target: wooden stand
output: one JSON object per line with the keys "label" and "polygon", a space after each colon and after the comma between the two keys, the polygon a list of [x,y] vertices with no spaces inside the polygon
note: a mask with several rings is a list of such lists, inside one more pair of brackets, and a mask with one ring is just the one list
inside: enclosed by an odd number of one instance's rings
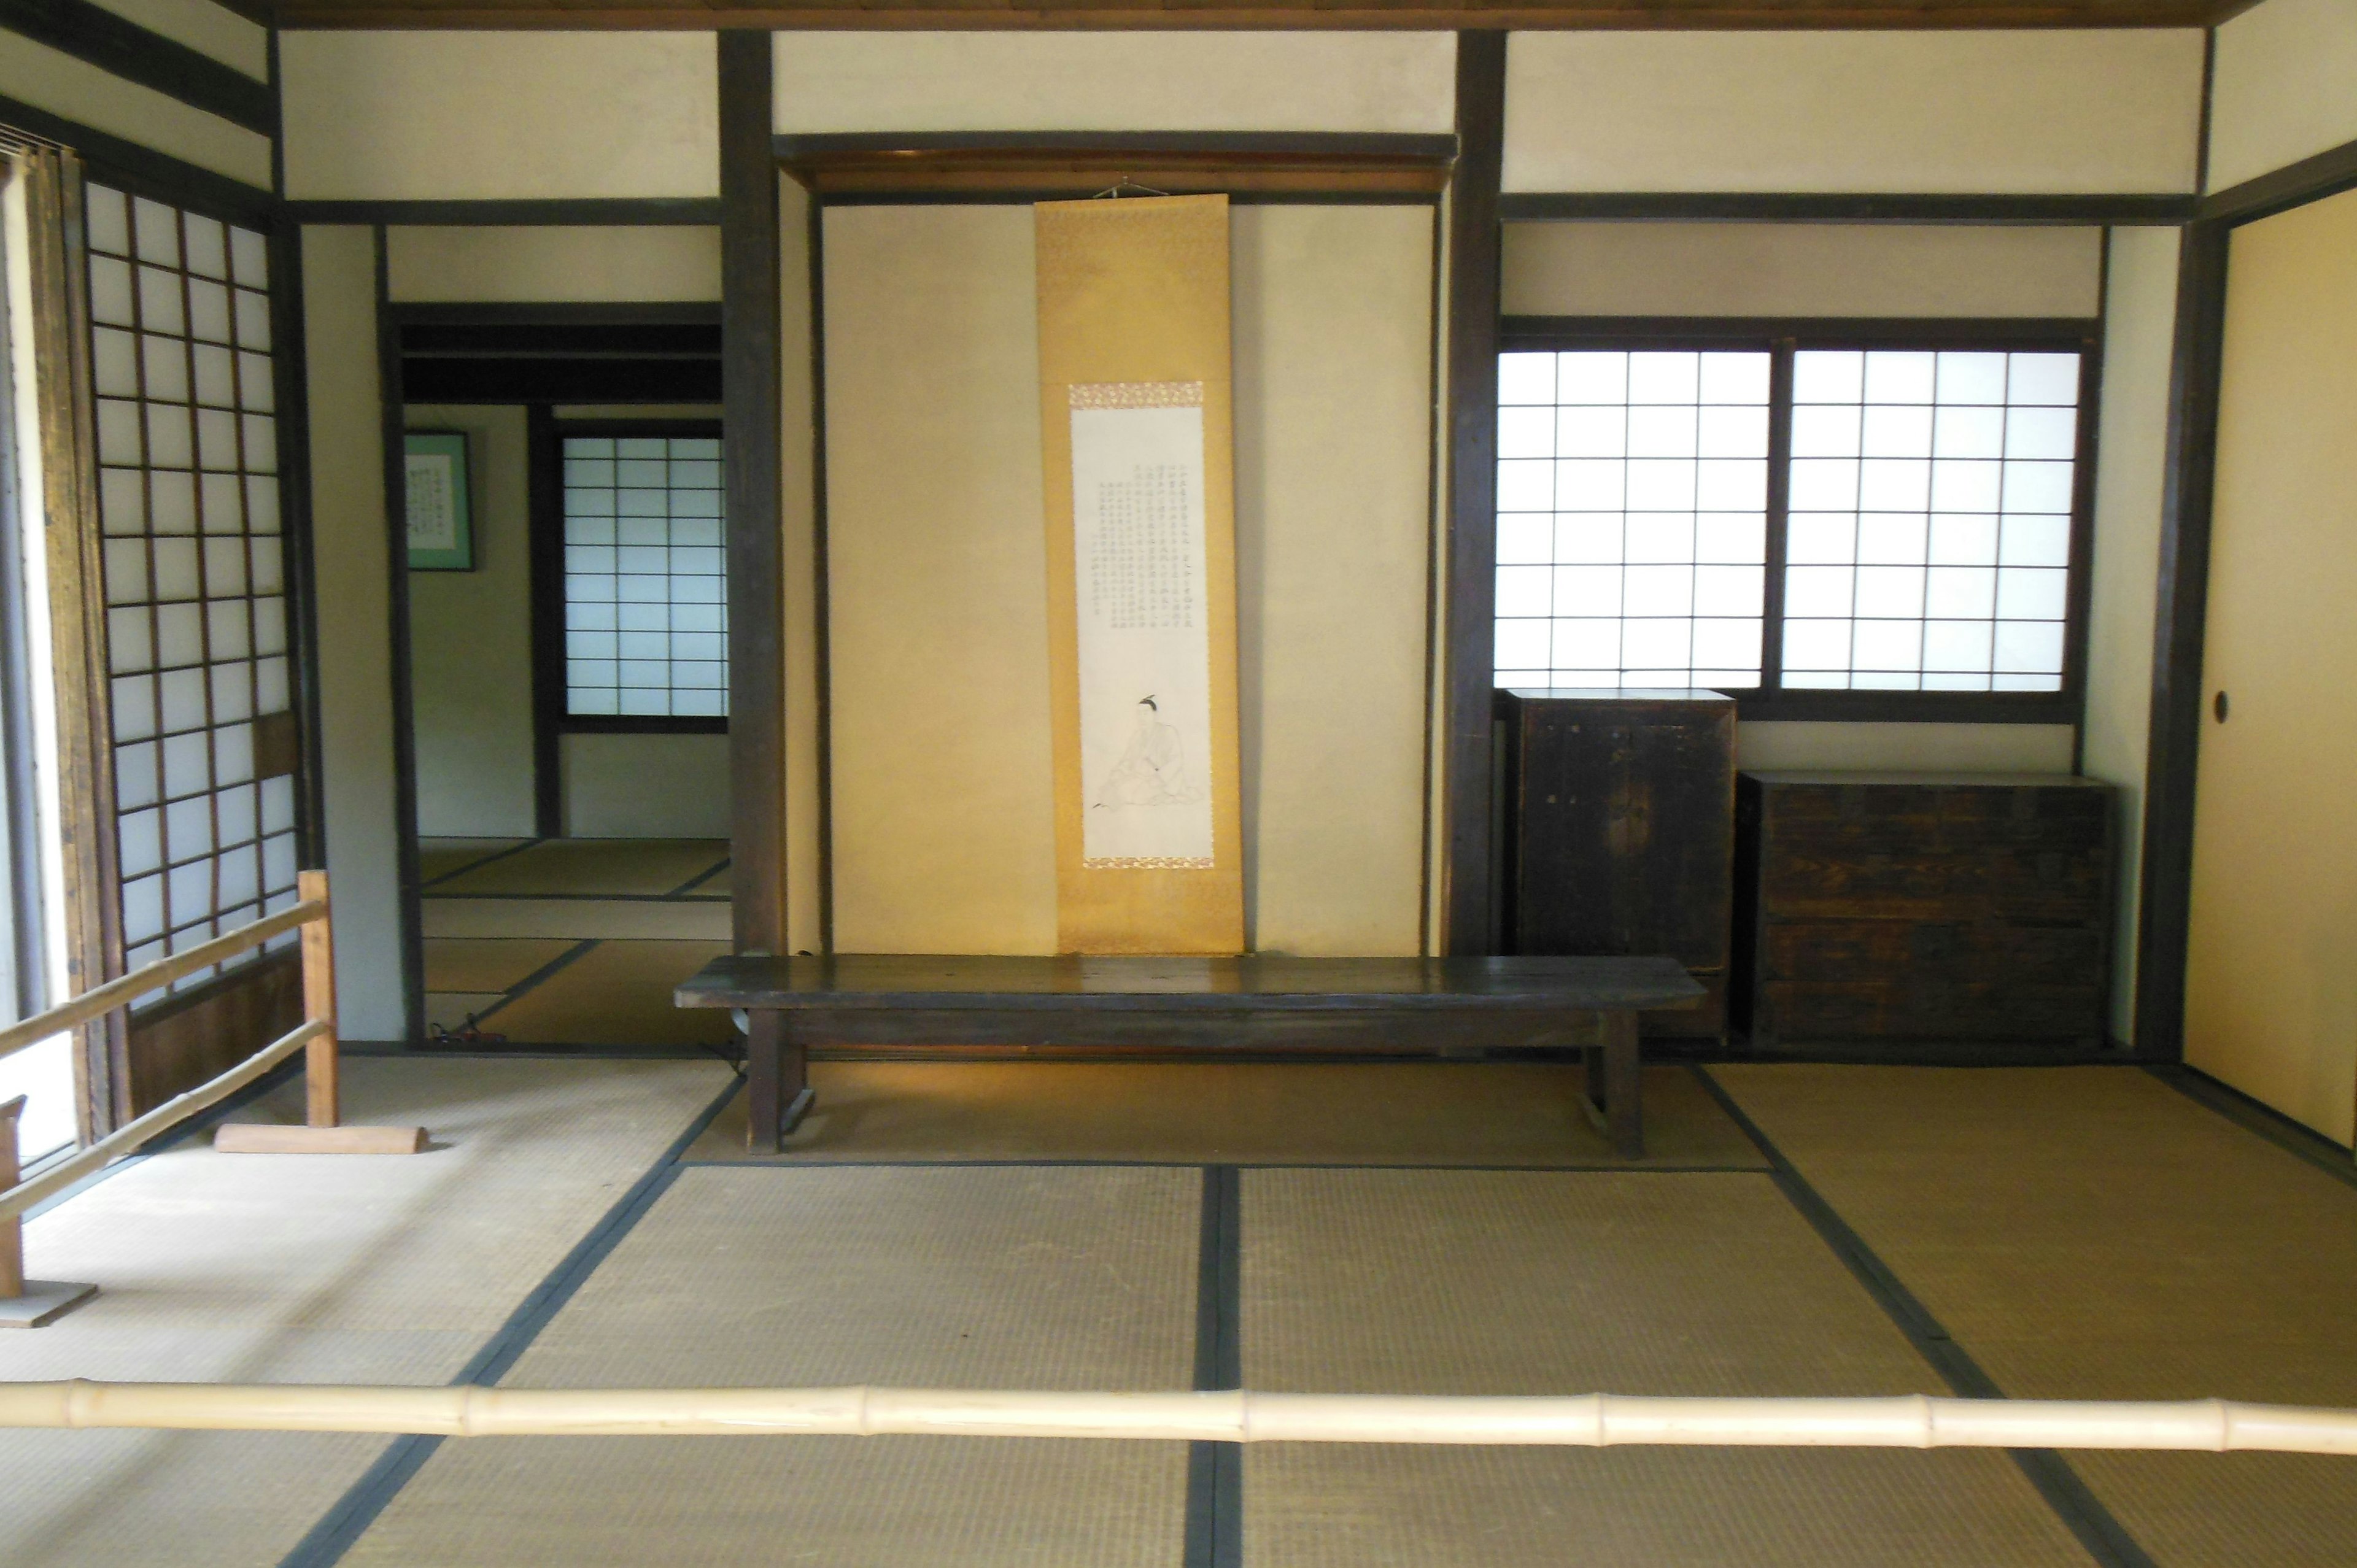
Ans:
{"label": "wooden stand", "polygon": [[[97,1284],[28,1280],[25,1277],[21,1217],[12,1215],[0,1221],[0,1327],[38,1327],[96,1295]],[[0,1192],[16,1186],[20,1176],[18,1121],[27,1100],[21,1096],[0,1106]]]}
{"label": "wooden stand", "polygon": [[[219,1152],[392,1155],[421,1153],[427,1144],[424,1127],[342,1126],[340,1121],[339,1044],[333,1027],[335,1010],[332,918],[321,918],[301,928],[303,985],[306,1017],[330,1026],[306,1046],[307,1118],[305,1126],[226,1122],[216,1130],[213,1147]],[[298,872],[298,899],[328,902],[328,875],[323,871]]]}

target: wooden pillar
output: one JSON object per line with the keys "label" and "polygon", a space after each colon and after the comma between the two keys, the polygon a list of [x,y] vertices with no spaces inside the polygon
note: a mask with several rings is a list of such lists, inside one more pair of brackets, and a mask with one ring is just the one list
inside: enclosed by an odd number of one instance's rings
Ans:
{"label": "wooden pillar", "polygon": [[1448,478],[1442,769],[1444,774],[1443,952],[1458,956],[1493,952],[1491,811],[1497,351],[1500,320],[1500,205],[1507,37],[1501,30],[1459,32],[1456,85],[1458,152],[1449,188],[1448,235],[1447,459]]}
{"label": "wooden pillar", "polygon": [[[328,1027],[306,1047],[307,1124],[316,1129],[339,1126],[340,1112],[339,1043],[335,1030],[335,984],[331,916],[307,923],[301,932],[304,1015],[307,1021],[323,1021]],[[298,871],[297,897],[300,901],[328,902],[328,876],[325,870]]]}
{"label": "wooden pillar", "polygon": [[[0,1221],[0,1300],[15,1300],[24,1295],[25,1279],[21,1217],[12,1215]],[[16,1186],[21,1175],[18,1137],[18,1122],[27,1101],[22,1095],[0,1106],[0,1193]]]}
{"label": "wooden pillar", "polygon": [[737,951],[770,954],[786,951],[784,666],[779,171],[773,140],[771,34],[767,30],[724,29],[717,33],[721,202],[724,429],[727,455],[726,481],[734,940]]}

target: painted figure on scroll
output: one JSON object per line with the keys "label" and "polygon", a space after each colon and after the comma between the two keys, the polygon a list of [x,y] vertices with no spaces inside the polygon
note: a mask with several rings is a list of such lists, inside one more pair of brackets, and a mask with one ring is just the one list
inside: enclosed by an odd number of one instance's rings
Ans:
{"label": "painted figure on scroll", "polygon": [[1141,699],[1135,710],[1136,725],[1123,755],[1106,777],[1092,804],[1094,809],[1115,809],[1125,806],[1178,804],[1200,800],[1200,793],[1187,777],[1180,735],[1176,727],[1161,720],[1157,701],[1150,694]]}

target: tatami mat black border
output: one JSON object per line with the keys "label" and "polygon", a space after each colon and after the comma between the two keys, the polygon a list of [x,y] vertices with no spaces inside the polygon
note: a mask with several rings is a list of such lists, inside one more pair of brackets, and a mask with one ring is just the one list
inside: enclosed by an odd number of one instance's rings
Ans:
{"label": "tatami mat black border", "polygon": [[[1770,1161],[1769,1174],[1785,1196],[1911,1343],[1960,1397],[2002,1400],[2005,1392],[1824,1197],[1705,1068],[1692,1069],[1703,1087]],[[2056,1450],[2047,1449],[2007,1450],[2037,1492],[2096,1562],[2107,1568],[2157,1568],[2155,1563]]]}
{"label": "tatami mat black border", "polygon": [[2194,1101],[2348,1186],[2357,1188],[2357,1157],[2349,1150],[2260,1101],[2195,1069],[2176,1064],[2151,1064],[2145,1071]]}
{"label": "tatami mat black border", "polygon": [[471,861],[425,881],[420,886],[420,893],[452,878],[461,875],[496,861],[507,858],[550,840],[530,838],[511,845],[505,849],[490,852],[479,860]]}
{"label": "tatami mat black border", "polygon": [[[682,1158],[683,1166],[791,1170],[813,1168],[980,1168],[1036,1167],[1191,1168],[1196,1162],[1183,1159],[1103,1159],[1081,1157],[1022,1157],[941,1159],[919,1157],[797,1155],[791,1153],[776,1156]],[[1239,1172],[1335,1171],[1473,1172],[1586,1175],[1725,1175],[1767,1177],[1773,1174],[1769,1165],[1653,1165],[1628,1164],[1400,1163],[1361,1160],[1314,1162],[1241,1162],[1220,1167]]]}
{"label": "tatami mat black border", "polygon": [[[1200,1391],[1225,1391],[1243,1387],[1240,1334],[1242,1313],[1241,1248],[1242,1201],[1240,1167],[1212,1164],[1202,1167],[1194,1387]],[[1242,1445],[1234,1443],[1198,1442],[1190,1444],[1182,1561],[1186,1568],[1240,1568],[1243,1562]]]}
{"label": "tatami mat black border", "polygon": [[[681,1174],[680,1158],[742,1089],[741,1080],[732,1079],[525,1299],[453,1380],[453,1385],[495,1384]],[[445,1440],[440,1435],[410,1434],[398,1437],[281,1561],[280,1568],[328,1568],[339,1563]]]}

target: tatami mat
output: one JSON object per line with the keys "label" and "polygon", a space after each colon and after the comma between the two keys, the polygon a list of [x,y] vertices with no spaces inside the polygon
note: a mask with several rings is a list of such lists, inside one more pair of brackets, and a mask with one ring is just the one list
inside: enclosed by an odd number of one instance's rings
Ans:
{"label": "tatami mat", "polygon": [[578,945],[565,939],[455,939],[427,938],[423,944],[425,981],[427,991],[448,993],[484,993],[507,991]]}
{"label": "tatami mat", "polygon": [[420,900],[421,928],[426,938],[466,939],[665,940],[728,941],[733,931],[730,901],[722,898],[608,899],[584,897],[447,897],[431,894]]}
{"label": "tatami mat", "polygon": [[738,1039],[730,1015],[724,1009],[683,1010],[672,1005],[673,988],[728,949],[723,943],[689,941],[605,941],[482,1019],[480,1026],[513,1043],[635,1046],[727,1045]]}
{"label": "tatami mat", "polygon": [[[428,1125],[437,1147],[420,1157],[237,1156],[187,1146],[135,1164],[28,1222],[27,1257],[35,1275],[100,1282],[100,1298],[48,1327],[0,1335],[0,1378],[436,1383],[453,1378],[546,1273],[728,1081],[717,1064],[353,1058],[343,1069],[350,1120]],[[275,1563],[367,1468],[386,1441],[373,1436],[29,1432],[0,1434],[0,1560],[16,1568],[50,1564],[247,1568]],[[300,1120],[298,1083],[239,1113],[239,1120]]]}
{"label": "tatami mat", "polygon": [[726,840],[641,839],[561,839],[548,841],[477,866],[439,884],[433,891],[436,897],[493,894],[568,896],[667,896],[726,862],[730,849]]}
{"label": "tatami mat", "polygon": [[[1576,1101],[1580,1077],[1573,1065],[1412,1062],[1380,1063],[882,1062],[823,1061],[812,1066],[816,1102],[779,1158],[1127,1160],[1197,1164],[1620,1165]],[[1648,1165],[1764,1165],[1752,1144],[1683,1070],[1649,1069],[1644,1086]],[[733,1103],[689,1153],[690,1159],[744,1159],[744,1107]]]}
{"label": "tatami mat", "polygon": [[[1190,1169],[759,1169],[689,1168],[544,1332],[507,1380],[511,1386],[879,1384],[1082,1389],[1185,1387],[1192,1367],[1200,1176]],[[356,1568],[705,1563],[1169,1565],[1180,1561],[1187,1462],[1182,1444],[751,1437],[446,1442],[345,1559]]]}
{"label": "tatami mat", "polygon": [[[1247,1387],[1343,1392],[1582,1393],[1820,1395],[1944,1392],[1944,1385],[1765,1176],[1749,1173],[1255,1170],[1242,1174],[1243,1366]],[[1245,1451],[1245,1558],[1255,1568],[1611,1566],[1975,1567],[2084,1564],[2083,1551],[2002,1454],[1794,1450],[1504,1450],[1273,1444]]]}
{"label": "tatami mat", "polygon": [[528,841],[516,838],[421,838],[418,844],[418,863],[420,884],[430,884],[441,878],[505,853]]}
{"label": "tatami mat", "polygon": [[[2357,1191],[2133,1068],[1932,1069],[1792,1065],[1712,1069],[1732,1095],[2007,1393],[2018,1397],[2156,1399],[2213,1397],[2357,1406]],[[2164,1565],[2343,1564],[2357,1557],[2357,1466],[2276,1455],[2083,1455],[2072,1461],[2126,1526]]]}

